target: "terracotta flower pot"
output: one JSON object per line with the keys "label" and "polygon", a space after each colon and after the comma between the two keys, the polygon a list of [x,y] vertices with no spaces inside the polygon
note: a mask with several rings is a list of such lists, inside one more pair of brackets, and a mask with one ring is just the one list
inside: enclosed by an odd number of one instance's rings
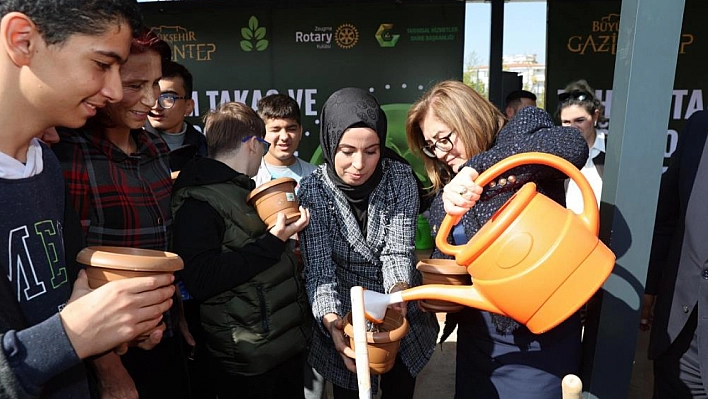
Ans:
{"label": "terracotta flower pot", "polygon": [[[454,260],[448,259],[423,259],[417,265],[417,269],[421,272],[423,284],[466,285],[472,285],[471,278],[466,268],[457,264]],[[447,301],[430,299],[420,301],[420,306],[429,311],[451,313],[461,311],[465,306]]]}
{"label": "terracotta flower pot", "polygon": [[179,256],[173,253],[154,250],[130,248],[126,247],[94,246],[82,249],[77,256],[77,262],[86,265],[89,286],[94,289],[99,287],[108,282],[125,278],[146,276],[159,274],[170,273],[183,269],[183,261]]}
{"label": "terracotta flower pot", "polygon": [[300,216],[299,208],[297,198],[295,194],[295,189],[297,182],[291,178],[284,177],[275,179],[260,186],[253,190],[247,198],[247,202],[255,208],[259,216],[270,229],[276,224],[277,214],[281,211],[285,213],[287,223],[297,220]]}
{"label": "terracotta flower pot", "polygon": [[[383,323],[377,325],[379,332],[366,332],[369,361],[369,365],[371,374],[383,374],[389,371],[394,366],[400,345],[400,340],[407,334],[409,327],[407,320],[398,312],[392,309],[387,309]],[[350,340],[349,346],[355,350],[354,333],[352,323],[351,311],[344,317],[344,331]]]}

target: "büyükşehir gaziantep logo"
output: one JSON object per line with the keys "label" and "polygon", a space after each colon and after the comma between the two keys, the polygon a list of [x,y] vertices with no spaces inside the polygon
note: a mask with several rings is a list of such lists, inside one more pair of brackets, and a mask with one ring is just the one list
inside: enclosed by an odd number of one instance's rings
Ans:
{"label": "b\u00fcy\u00fck\u015fehir gaziantep logo", "polygon": [[356,45],[358,41],[359,34],[357,29],[354,25],[348,24],[343,24],[338,27],[335,32],[334,37],[336,44],[340,47],[344,49],[349,49]]}
{"label": "b\u00fcy\u00fck\u015fehir gaziantep logo", "polygon": [[392,30],[394,25],[392,24],[381,24],[376,32],[375,37],[381,47],[394,47],[401,36],[398,34],[393,34]]}

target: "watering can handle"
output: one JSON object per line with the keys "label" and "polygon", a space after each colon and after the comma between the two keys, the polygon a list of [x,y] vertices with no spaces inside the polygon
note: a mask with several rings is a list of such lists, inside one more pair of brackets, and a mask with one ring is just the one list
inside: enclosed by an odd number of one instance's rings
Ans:
{"label": "watering can handle", "polygon": [[[579,170],[573,164],[562,158],[551,154],[536,152],[528,152],[514,155],[504,159],[491,167],[478,176],[474,183],[483,187],[499,175],[508,170],[518,166],[530,164],[539,164],[553,167],[565,173],[577,184],[582,194],[583,202],[583,210],[582,214],[577,215],[590,231],[597,236],[599,232],[598,207],[595,195],[589,183]],[[455,216],[446,215],[442,222],[436,237],[436,246],[442,252],[449,255],[456,255],[465,248],[465,245],[453,245],[448,243],[447,239],[453,226],[459,222],[463,215]]]}

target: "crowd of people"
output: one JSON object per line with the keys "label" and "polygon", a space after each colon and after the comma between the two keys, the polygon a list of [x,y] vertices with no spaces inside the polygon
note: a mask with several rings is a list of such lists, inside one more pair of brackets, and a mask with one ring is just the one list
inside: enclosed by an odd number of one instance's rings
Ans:
{"label": "crowd of people", "polygon": [[[585,80],[570,83],[559,96],[558,126],[549,114],[535,106],[536,95],[522,90],[509,94],[503,112],[463,82],[439,81],[411,106],[405,128],[410,149],[423,162],[432,186],[421,188],[409,163],[386,146],[388,119],[374,95],[360,88],[343,88],[331,94],[321,109],[319,141],[325,163],[315,166],[296,156],[303,131],[298,103],[283,93],[263,97],[254,108],[232,101],[206,113],[203,134],[184,119],[194,111],[192,74],[171,58],[170,47],[144,25],[134,0],[1,1],[0,97],[7,106],[0,109],[6,127],[0,133],[0,231],[8,245],[0,247],[0,258],[7,278],[0,278],[0,398],[324,398],[328,382],[336,399],[358,397],[355,356],[344,333],[344,316],[351,311],[350,287],[355,286],[390,294],[422,284],[414,249],[418,214],[427,210],[433,236],[446,214],[461,217],[446,241],[464,245],[526,182],[534,182],[539,192],[579,213],[579,190],[560,170],[538,164],[515,167],[482,188],[474,182],[478,175],[506,157],[523,152],[542,152],[568,159],[588,179],[600,203],[606,135],[597,129],[605,110]],[[694,397],[703,391],[700,349],[700,289],[688,283],[693,274],[708,280],[703,270],[699,200],[703,193],[700,163],[708,118],[701,112],[689,121],[688,138],[695,136],[696,146],[681,143],[663,180],[642,321],[643,329],[653,328],[651,346],[657,372],[656,397]],[[560,398],[562,376],[580,371],[581,311],[546,333],[535,334],[510,317],[467,307],[447,316],[442,341],[457,327],[455,398]],[[432,355],[440,333],[436,316],[413,302],[390,305],[410,323],[392,369],[370,381],[383,398],[413,398],[417,377]],[[182,272],[115,281],[91,290],[76,255],[84,246],[116,246],[176,252],[185,262]],[[259,185],[281,177],[295,178],[301,217],[289,221],[280,213],[273,227],[266,226],[246,197]],[[667,261],[681,278],[665,279]],[[449,257],[434,248],[432,258]]]}

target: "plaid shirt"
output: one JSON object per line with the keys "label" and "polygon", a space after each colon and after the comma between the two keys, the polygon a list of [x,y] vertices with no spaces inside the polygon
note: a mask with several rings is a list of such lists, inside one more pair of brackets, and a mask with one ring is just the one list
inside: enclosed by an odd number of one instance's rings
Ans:
{"label": "plaid shirt", "polygon": [[62,141],[52,147],[62,165],[70,196],[82,224],[88,245],[104,245],[163,250],[167,250],[172,220],[170,206],[172,185],[168,159],[169,149],[161,138],[142,129],[134,130],[130,133],[137,144],[137,153],[128,155],[112,143],[101,133],[87,129],[72,130],[63,128],[58,130]]}
{"label": "plaid shirt", "polygon": [[[302,254],[305,265],[306,287],[318,327],[314,332],[309,361],[326,379],[339,386],[352,390],[357,390],[357,375],[347,370],[331,339],[320,322],[323,315],[333,312],[343,317],[351,310],[350,287],[357,286],[380,292],[387,292],[399,281],[413,286],[421,284],[421,274],[415,269],[414,240],[419,202],[417,187],[410,166],[384,158],[382,180],[372,193],[369,200],[367,233],[364,237],[345,197],[334,185],[325,172],[324,165],[302,180],[299,195],[300,204],[311,211],[310,224],[300,233]],[[400,355],[412,376],[418,375],[433,353],[439,327],[434,314],[421,312],[415,304],[409,304],[407,317],[411,329],[401,342]]]}

